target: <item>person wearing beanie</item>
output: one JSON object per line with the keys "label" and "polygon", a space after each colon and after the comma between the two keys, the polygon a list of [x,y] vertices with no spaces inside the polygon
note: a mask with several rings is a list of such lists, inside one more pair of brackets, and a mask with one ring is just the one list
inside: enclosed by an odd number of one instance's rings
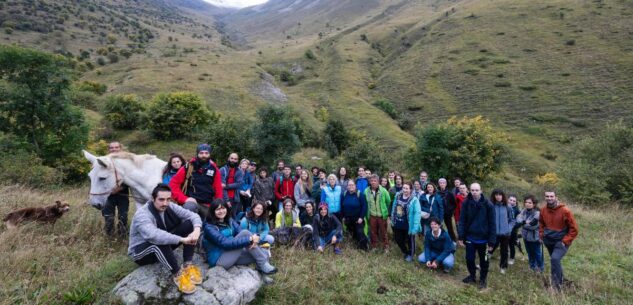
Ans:
{"label": "person wearing beanie", "polygon": [[338,218],[334,215],[329,213],[328,204],[325,202],[321,202],[318,209],[318,213],[314,218],[312,228],[313,226],[313,238],[317,251],[322,253],[326,245],[329,244],[334,245],[334,254],[341,254],[340,244],[343,238],[342,233],[342,225]]}
{"label": "person wearing beanie", "polygon": [[210,144],[199,144],[196,149],[197,155],[178,170],[169,183],[172,193],[172,198],[180,205],[186,209],[199,213],[203,219],[206,219],[210,205],[214,199],[223,198],[223,194],[221,178],[217,165],[210,158],[212,150]]}

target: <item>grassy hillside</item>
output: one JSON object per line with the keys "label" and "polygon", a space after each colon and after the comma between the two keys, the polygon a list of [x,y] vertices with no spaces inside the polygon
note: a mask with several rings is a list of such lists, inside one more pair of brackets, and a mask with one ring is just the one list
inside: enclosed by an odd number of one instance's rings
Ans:
{"label": "grassy hillside", "polygon": [[[592,209],[572,206],[580,228],[580,235],[563,261],[566,276],[574,283],[574,288],[563,294],[551,294],[543,287],[543,278],[528,271],[526,258],[518,253],[516,262],[504,276],[498,272],[498,252],[492,261],[489,279],[489,291],[480,293],[473,287],[460,284],[466,273],[463,248],[457,251],[456,269],[449,274],[435,273],[403,261],[394,242],[390,254],[375,253],[367,254],[345,246],[343,256],[334,256],[331,252],[321,256],[311,252],[274,249],[272,262],[281,270],[275,277],[276,284],[261,289],[254,304],[531,304],[624,304],[633,301],[631,267],[633,263],[633,226],[632,211],[614,206],[604,209]],[[5,253],[0,262],[0,304],[69,304],[117,304],[110,292],[119,280],[135,268],[125,255],[127,248],[126,241],[106,239],[102,233],[102,218],[99,212],[85,204],[88,188],[83,187],[54,190],[35,190],[18,186],[1,186],[0,216],[18,207],[47,205],[59,199],[69,201],[72,210],[54,226],[30,224],[8,232],[4,227],[0,233],[0,252]],[[376,292],[384,286],[384,293]]]}

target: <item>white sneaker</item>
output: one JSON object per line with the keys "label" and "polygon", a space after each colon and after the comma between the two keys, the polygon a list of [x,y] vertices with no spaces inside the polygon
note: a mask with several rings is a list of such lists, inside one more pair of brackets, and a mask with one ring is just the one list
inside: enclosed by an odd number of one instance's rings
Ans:
{"label": "white sneaker", "polygon": [[514,259],[509,259],[508,262],[509,265],[514,265],[514,261],[515,263]]}
{"label": "white sneaker", "polygon": [[502,268],[501,267],[500,272],[501,274],[505,274],[506,273],[506,269]]}

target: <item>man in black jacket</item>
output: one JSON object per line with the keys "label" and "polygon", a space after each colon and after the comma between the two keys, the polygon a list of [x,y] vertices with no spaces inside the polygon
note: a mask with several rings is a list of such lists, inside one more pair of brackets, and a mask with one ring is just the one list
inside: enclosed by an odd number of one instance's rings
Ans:
{"label": "man in black jacket", "polygon": [[476,280],[476,269],[475,258],[478,253],[480,260],[480,275],[479,288],[484,290],[487,286],[487,278],[489,263],[489,259],[487,252],[492,250],[496,240],[496,233],[494,208],[491,202],[486,199],[482,194],[481,186],[477,183],[473,183],[470,187],[470,193],[462,205],[458,227],[458,244],[462,247],[466,246],[466,258],[469,275],[463,279],[463,283],[474,283]]}

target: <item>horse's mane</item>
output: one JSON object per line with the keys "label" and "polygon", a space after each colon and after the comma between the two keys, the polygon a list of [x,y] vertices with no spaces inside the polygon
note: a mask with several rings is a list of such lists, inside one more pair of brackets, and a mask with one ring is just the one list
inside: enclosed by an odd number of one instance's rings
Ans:
{"label": "horse's mane", "polygon": [[150,160],[159,159],[154,155],[147,154],[139,155],[128,152],[119,152],[117,153],[112,153],[107,155],[108,157],[112,159],[131,160],[137,167],[141,167],[144,160]]}

